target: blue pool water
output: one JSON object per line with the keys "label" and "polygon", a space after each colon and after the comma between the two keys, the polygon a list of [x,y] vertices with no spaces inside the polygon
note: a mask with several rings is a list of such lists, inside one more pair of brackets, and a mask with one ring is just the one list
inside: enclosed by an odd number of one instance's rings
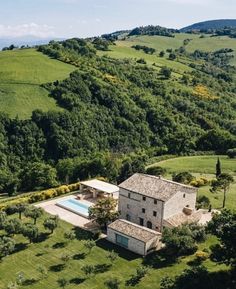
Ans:
{"label": "blue pool water", "polygon": [[68,210],[80,215],[87,217],[89,216],[89,215],[88,211],[90,206],[77,200],[73,199],[67,199],[69,200],[65,200],[57,202],[57,205],[63,208],[68,209]]}

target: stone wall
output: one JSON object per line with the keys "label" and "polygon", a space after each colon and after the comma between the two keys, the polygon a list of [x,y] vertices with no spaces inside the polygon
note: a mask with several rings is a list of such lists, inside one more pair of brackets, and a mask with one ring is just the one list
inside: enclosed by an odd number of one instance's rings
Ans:
{"label": "stone wall", "polygon": [[[127,215],[131,216],[128,220],[139,225],[140,225],[140,218],[144,218],[144,226],[147,227],[147,223],[148,221],[152,223],[152,229],[155,230],[160,231],[162,226],[163,202],[156,199],[156,205],[153,198],[146,197],[146,200],[143,200],[143,196],[139,194],[131,192],[127,190],[121,188],[119,195],[119,204],[120,218],[127,219]],[[156,216],[153,215],[154,210],[156,212]],[[145,213],[142,212],[142,209],[145,209]]]}
{"label": "stone wall", "polygon": [[179,213],[183,212],[184,207],[188,207],[194,209],[195,209],[196,202],[197,190],[195,189],[187,189],[186,191],[185,187],[183,190],[178,192],[170,199],[165,203],[164,208],[164,219],[168,219],[170,217]]}

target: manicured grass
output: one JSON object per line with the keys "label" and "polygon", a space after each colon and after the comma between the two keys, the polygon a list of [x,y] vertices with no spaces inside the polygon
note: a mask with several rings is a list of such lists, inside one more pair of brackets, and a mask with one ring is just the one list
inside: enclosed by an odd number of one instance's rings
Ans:
{"label": "manicured grass", "polygon": [[[177,173],[187,171],[191,173],[197,177],[203,176],[208,178],[209,180],[215,178],[215,167],[218,156],[199,156],[181,157],[170,159],[153,164],[157,165],[167,169],[168,174],[167,177],[171,179],[171,175],[175,172]],[[210,187],[206,186],[199,189],[198,195],[205,195],[210,198],[213,208],[221,208],[223,200],[223,193],[216,193],[214,194],[209,191]],[[230,159],[226,156],[220,156],[222,172],[229,173],[235,177],[236,177],[236,159]],[[228,191],[226,206],[227,208],[236,210],[236,183],[232,184],[229,193]]]}
{"label": "manicured grass", "polygon": [[[114,246],[110,243],[104,240],[97,241],[97,245],[89,254],[84,245],[85,240],[89,238],[89,234],[79,229],[75,229],[77,238],[64,246],[65,240],[63,236],[65,231],[74,229],[67,223],[60,221],[59,226],[52,235],[47,235],[42,225],[43,219],[47,216],[45,215],[38,223],[40,230],[43,234],[40,242],[33,244],[29,244],[27,240],[20,235],[14,237],[18,244],[19,250],[6,258],[0,263],[0,288],[6,288],[10,281],[15,281],[19,272],[23,272],[28,284],[19,287],[23,289],[43,289],[47,288],[54,289],[59,289],[57,282],[58,278],[65,278],[71,282],[66,288],[72,289],[76,288],[97,289],[105,288],[104,281],[114,277],[117,277],[122,282],[120,288],[126,288],[125,281],[130,279],[131,275],[135,274],[136,268],[144,262],[142,258],[118,247]],[[174,276],[181,273],[184,269],[188,267],[188,262],[194,259],[194,255],[183,258],[179,258],[178,262],[171,263],[169,259],[161,261],[157,254],[146,258],[145,263],[151,266],[149,274],[142,279],[140,283],[135,286],[135,288],[154,288],[159,289],[160,279],[166,276]],[[107,251],[113,249],[120,255],[113,265],[102,272],[86,277],[81,269],[85,264],[100,265],[105,264],[103,268],[110,264],[106,257]],[[209,260],[203,262],[211,272],[228,269],[222,265],[217,265]],[[208,248],[217,241],[214,237],[210,237],[198,247],[201,249]],[[40,273],[36,270],[39,265],[44,266],[48,271],[48,277],[45,279],[40,279]],[[63,262],[61,259],[62,254],[69,254],[71,258],[63,269]],[[24,218],[24,222],[31,222],[33,221]]]}
{"label": "manicured grass", "polygon": [[57,105],[54,99],[48,97],[48,92],[39,85],[57,80],[65,79],[75,68],[72,66],[50,58],[40,53],[33,49],[23,49],[25,50],[20,50],[0,52],[0,111],[7,113],[12,117],[17,117],[24,119],[30,117],[33,110],[40,109],[44,111],[53,110],[62,110]]}

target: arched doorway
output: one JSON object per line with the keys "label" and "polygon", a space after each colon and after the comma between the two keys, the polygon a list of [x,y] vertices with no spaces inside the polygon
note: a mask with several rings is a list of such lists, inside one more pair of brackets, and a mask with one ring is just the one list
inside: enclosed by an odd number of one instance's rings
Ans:
{"label": "arched doorway", "polygon": [[152,222],[148,221],[147,224],[147,228],[152,229]]}

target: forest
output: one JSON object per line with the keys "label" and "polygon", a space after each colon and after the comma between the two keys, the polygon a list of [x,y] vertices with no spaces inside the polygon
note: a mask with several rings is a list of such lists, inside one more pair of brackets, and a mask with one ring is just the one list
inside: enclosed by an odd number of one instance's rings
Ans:
{"label": "forest", "polygon": [[164,154],[185,155],[193,155],[200,151],[206,153],[213,152],[225,154],[227,150],[236,148],[236,100],[235,68],[230,65],[231,51],[227,49],[213,53],[206,53],[199,51],[190,54],[185,52],[184,48],[168,51],[178,57],[185,57],[189,63],[190,71],[181,76],[163,77],[162,73],[154,66],[138,63],[133,59],[118,59],[98,55],[98,50],[108,49],[111,42],[105,39],[85,40],[77,38],[59,42],[52,41],[47,45],[39,46],[37,50],[48,56],[63,62],[71,64],[78,68],[66,79],[43,85],[47,89],[49,95],[65,110],[57,112],[53,111],[45,112],[36,109],[32,114],[31,119],[23,120],[16,118],[12,119],[3,113],[0,114],[0,191],[14,194],[18,191],[30,191],[97,176],[103,176],[114,182],[118,182],[136,171],[143,171],[148,158]]}

